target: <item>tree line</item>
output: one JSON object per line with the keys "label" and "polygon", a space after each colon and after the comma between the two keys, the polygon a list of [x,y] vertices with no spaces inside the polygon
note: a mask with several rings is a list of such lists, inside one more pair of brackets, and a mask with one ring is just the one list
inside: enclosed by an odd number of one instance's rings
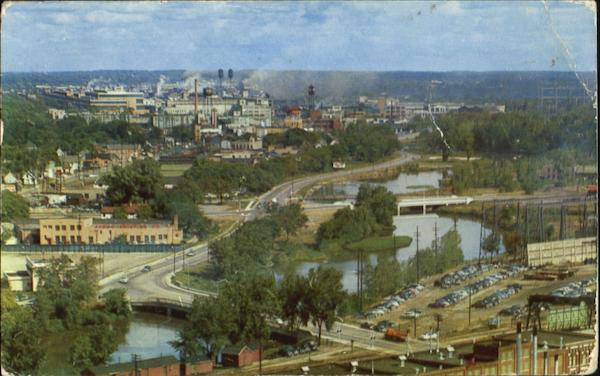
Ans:
{"label": "tree line", "polygon": [[393,223],[393,217],[396,212],[396,197],[384,187],[379,186],[373,187],[367,184],[363,184],[359,187],[359,191],[356,200],[355,207],[346,207],[335,212],[334,217],[328,221],[322,223],[319,227],[317,233],[317,243],[321,245],[324,241],[341,241],[344,243],[349,243],[358,241],[374,235],[382,236],[391,234],[394,228]]}
{"label": "tree line", "polygon": [[421,129],[430,129],[420,135],[423,143],[431,152],[441,152],[445,160],[451,152],[463,152],[469,157],[475,152],[505,156],[536,156],[561,148],[571,148],[577,150],[579,156],[589,159],[596,153],[595,142],[595,112],[589,104],[584,104],[552,116],[531,110],[492,114],[487,112],[465,113],[455,112],[436,117],[436,122],[443,134],[444,138],[432,125],[430,119],[417,119],[412,126]]}
{"label": "tree line", "polygon": [[178,350],[184,359],[204,354],[213,360],[225,345],[243,343],[258,347],[261,360],[263,346],[270,336],[270,330],[278,318],[282,318],[291,332],[295,331],[302,325],[306,325],[310,322],[318,327],[318,339],[320,344],[322,328],[330,329],[342,312],[346,295],[341,282],[342,273],[332,268],[320,268],[310,270],[307,276],[289,275],[277,284],[273,275],[249,272],[243,269],[229,277],[220,293],[217,297],[195,298],[185,327],[179,332],[177,340],[172,342],[172,346]]}
{"label": "tree line", "polygon": [[34,300],[32,306],[20,306],[16,304],[15,297],[10,291],[2,289],[1,323],[2,339],[2,364],[7,370],[20,374],[37,374],[45,359],[49,337],[69,331],[80,333],[68,350],[70,365],[77,370],[106,362],[117,348],[119,343],[123,339],[128,327],[130,312],[124,289],[111,290],[98,299],[98,286],[97,259],[90,257],[83,257],[78,264],[73,265],[66,255],[51,259],[48,266],[40,270],[38,289],[34,294]]}

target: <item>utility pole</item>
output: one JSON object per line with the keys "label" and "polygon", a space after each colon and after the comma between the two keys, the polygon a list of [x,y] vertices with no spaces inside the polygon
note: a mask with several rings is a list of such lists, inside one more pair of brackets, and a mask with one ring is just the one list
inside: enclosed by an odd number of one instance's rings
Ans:
{"label": "utility pole", "polygon": [[485,222],[485,210],[484,203],[482,203],[482,216],[480,230],[479,253],[478,251],[478,265],[482,264],[481,263],[481,255],[482,247],[483,237]]}
{"label": "utility pole", "polygon": [[529,242],[529,216],[528,205],[526,205],[525,208],[525,244],[527,245]]}
{"label": "utility pole", "polygon": [[139,356],[138,354],[132,354],[132,358],[134,363],[134,376],[139,376],[138,364],[138,360]]}
{"label": "utility pole", "polygon": [[560,240],[564,240],[565,238],[566,227],[565,218],[565,207],[563,203],[561,203],[560,212],[560,234],[559,236]]}
{"label": "utility pole", "polygon": [[416,230],[416,274],[417,283],[418,283],[420,279],[419,256],[419,230],[417,225]]}
{"label": "utility pole", "polygon": [[469,301],[468,318],[468,323],[470,327],[471,321],[471,307],[472,309],[471,303],[472,289],[469,285]]}
{"label": "utility pole", "polygon": [[538,230],[539,234],[538,234],[540,243],[541,242],[544,242],[544,231],[543,208],[543,204],[541,201],[540,204],[538,211],[538,218],[539,216],[538,222],[539,222],[538,226]]}

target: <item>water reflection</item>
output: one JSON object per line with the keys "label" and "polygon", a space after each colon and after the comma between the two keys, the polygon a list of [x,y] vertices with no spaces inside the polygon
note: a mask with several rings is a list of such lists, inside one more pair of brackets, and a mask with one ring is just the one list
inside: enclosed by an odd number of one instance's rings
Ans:
{"label": "water reflection", "polygon": [[125,340],[112,355],[110,363],[126,362],[131,361],[132,354],[137,354],[143,359],[172,355],[178,357],[178,353],[170,346],[169,341],[177,339],[177,333],[183,326],[185,322],[184,320],[170,318],[163,315],[140,313],[134,313],[130,323],[130,327]]}
{"label": "water reflection", "polygon": [[368,184],[372,186],[382,186],[394,194],[400,194],[425,191],[439,188],[439,182],[443,177],[443,172],[439,171],[427,171],[415,174],[401,173],[394,179],[385,181],[350,181],[339,183],[326,184],[320,188],[314,193],[312,198],[317,198],[320,196],[355,196],[358,192],[359,188],[361,184]]}
{"label": "water reflection", "polygon": [[[418,225],[419,228],[419,249],[430,247],[434,239],[435,227],[437,223],[439,239],[454,226],[454,220],[449,217],[440,217],[436,215],[412,215],[410,216],[394,216],[395,235],[399,236],[404,235],[409,236],[414,239],[409,246],[389,253],[379,253],[379,257],[395,256],[398,261],[405,260],[416,253],[415,233]],[[352,255],[349,259],[324,262],[303,262],[298,265],[296,272],[306,276],[311,268],[316,268],[320,265],[329,266],[341,271],[343,275],[342,281],[344,288],[350,292],[356,291],[357,280],[356,275],[356,257]],[[481,226],[479,222],[466,219],[456,219],[456,228],[461,237],[461,246],[466,260],[475,259],[479,257],[479,246]],[[376,265],[378,257],[376,254],[369,254],[368,259],[372,265]],[[484,228],[483,237],[487,236],[491,231]],[[501,242],[500,250],[504,252],[504,246]]]}

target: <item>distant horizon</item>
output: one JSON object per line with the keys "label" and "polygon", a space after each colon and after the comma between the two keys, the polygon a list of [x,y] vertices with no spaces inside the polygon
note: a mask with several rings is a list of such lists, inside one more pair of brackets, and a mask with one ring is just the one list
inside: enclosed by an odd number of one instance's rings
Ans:
{"label": "distant horizon", "polygon": [[[359,70],[311,69],[273,69],[251,68],[243,68],[239,69],[234,69],[234,72],[254,71],[277,72],[327,72],[350,73],[443,73],[556,73],[556,74],[577,72],[578,73],[595,73],[597,70],[501,70],[441,70],[437,71],[427,70]],[[82,70],[46,71],[1,71],[2,74],[24,74],[33,73],[42,74],[65,73],[84,73],[101,72],[105,71],[110,72],[124,71],[141,72],[181,71],[186,72],[216,72],[220,69],[229,69],[229,67],[220,67],[216,68],[177,68],[155,69],[104,69]]]}
{"label": "distant horizon", "polygon": [[111,2],[45,1],[8,3],[2,7],[1,67],[7,72],[78,72],[104,70],[205,70],[199,66],[217,67],[226,64],[235,70],[248,69],[274,71],[423,72],[585,71],[596,71],[597,54],[595,6],[588,2],[544,1],[285,1],[278,2],[194,1],[127,1]]}

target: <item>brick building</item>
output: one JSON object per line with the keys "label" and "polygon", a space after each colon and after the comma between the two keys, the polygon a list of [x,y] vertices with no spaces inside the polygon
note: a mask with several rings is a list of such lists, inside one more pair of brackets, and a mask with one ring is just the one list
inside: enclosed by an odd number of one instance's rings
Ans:
{"label": "brick building", "polygon": [[[39,219],[39,244],[44,245],[69,244],[109,244],[121,237],[129,244],[180,244],[183,239],[183,231],[178,228],[178,220],[175,216],[172,221],[149,219],[122,219],[66,218],[55,218]],[[20,231],[19,233],[29,236],[29,232]]]}

